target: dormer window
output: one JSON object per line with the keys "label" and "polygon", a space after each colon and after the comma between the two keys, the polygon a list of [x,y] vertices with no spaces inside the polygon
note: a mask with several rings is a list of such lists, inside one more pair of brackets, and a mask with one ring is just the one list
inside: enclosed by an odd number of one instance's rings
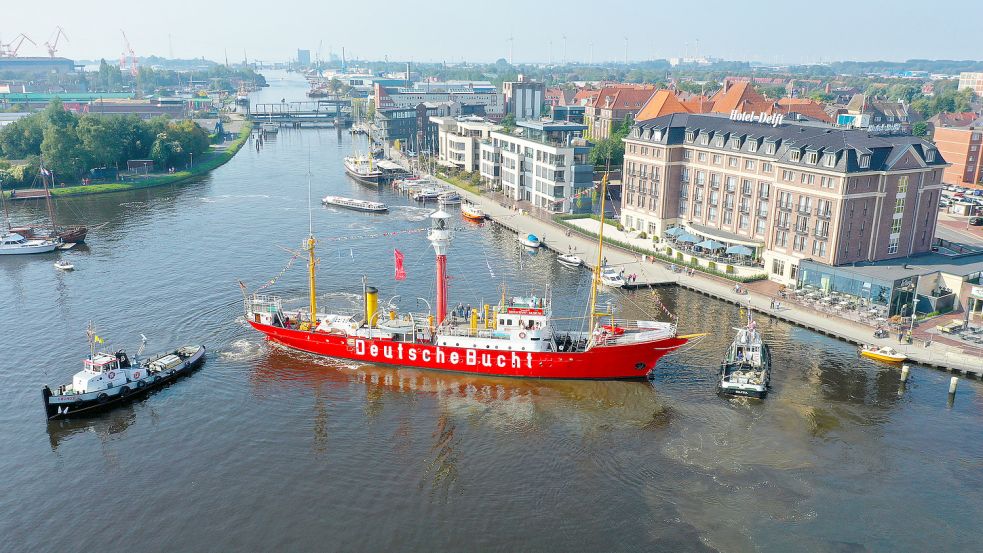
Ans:
{"label": "dormer window", "polygon": [[723,147],[724,145],[724,138],[725,137],[721,136],[716,138],[715,142],[715,146],[719,147]]}
{"label": "dormer window", "polygon": [[707,134],[702,134],[700,143],[703,145],[708,145],[709,143],[709,135]]}
{"label": "dormer window", "polygon": [[794,149],[790,150],[789,157],[790,157],[790,161],[796,162],[800,160],[801,156],[800,150]]}
{"label": "dormer window", "polygon": [[934,162],[936,155],[936,150],[934,149],[927,149],[925,155],[925,161],[928,162]]}
{"label": "dormer window", "polygon": [[640,128],[636,127],[637,128],[632,129],[632,137],[633,137],[637,138],[641,136],[642,132]]}
{"label": "dormer window", "polygon": [[749,142],[749,151],[753,153],[754,152],[756,152],[758,148],[758,144],[756,140],[753,140]]}
{"label": "dormer window", "polygon": [[808,164],[815,165],[818,163],[818,158],[819,156],[818,152],[807,152],[807,156],[806,161]]}
{"label": "dormer window", "polygon": [[652,140],[655,141],[661,141],[661,131],[659,130],[653,130],[652,133]]}
{"label": "dormer window", "polygon": [[736,137],[731,140],[731,145],[732,149],[736,150],[740,150],[741,144],[740,138]]}
{"label": "dormer window", "polygon": [[766,154],[773,155],[775,154],[775,144],[773,143],[767,143],[766,146]]}
{"label": "dormer window", "polygon": [[685,137],[686,141],[686,142],[690,143],[694,142],[695,138],[695,132],[687,129]]}
{"label": "dormer window", "polygon": [[831,153],[828,153],[823,156],[823,162],[824,166],[829,167],[833,167],[835,164],[835,155]]}
{"label": "dormer window", "polygon": [[869,168],[870,166],[870,155],[868,154],[864,154],[859,156],[859,164],[860,168]]}

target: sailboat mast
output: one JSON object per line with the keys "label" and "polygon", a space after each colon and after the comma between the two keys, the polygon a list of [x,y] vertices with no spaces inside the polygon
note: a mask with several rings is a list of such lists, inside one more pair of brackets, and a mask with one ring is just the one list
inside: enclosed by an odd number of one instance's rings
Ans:
{"label": "sailboat mast", "polygon": [[4,215],[4,229],[8,231],[10,227],[9,218],[9,213],[4,196],[2,186],[2,179],[0,179],[0,205],[1,203]]}
{"label": "sailboat mast", "polygon": [[52,227],[53,232],[57,235],[57,226],[53,207],[47,182],[46,172],[42,163],[41,168],[41,176],[45,194],[45,201]]}
{"label": "sailboat mast", "polygon": [[305,244],[305,248],[308,252],[309,260],[309,304],[312,324],[315,325],[317,321],[316,316],[317,311],[316,298],[316,261],[315,252],[316,240],[313,233],[313,219],[311,207],[311,189],[310,170],[308,173],[308,200],[309,222],[309,235]]}
{"label": "sailboat mast", "polygon": [[598,251],[597,262],[594,268],[592,282],[590,309],[590,330],[593,331],[597,318],[596,305],[598,290],[600,283],[600,277],[603,260],[603,245],[604,219],[606,199],[606,189],[608,178],[608,171],[606,170],[602,178],[601,186],[600,224],[598,236]]}

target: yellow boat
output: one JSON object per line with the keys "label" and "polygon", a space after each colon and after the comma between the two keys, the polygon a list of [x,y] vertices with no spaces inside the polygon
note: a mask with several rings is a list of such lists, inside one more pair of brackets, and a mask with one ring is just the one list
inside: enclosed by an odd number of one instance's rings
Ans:
{"label": "yellow boat", "polygon": [[880,347],[865,345],[860,350],[860,354],[863,356],[880,361],[892,363],[899,363],[907,360],[907,355],[897,351],[890,347]]}

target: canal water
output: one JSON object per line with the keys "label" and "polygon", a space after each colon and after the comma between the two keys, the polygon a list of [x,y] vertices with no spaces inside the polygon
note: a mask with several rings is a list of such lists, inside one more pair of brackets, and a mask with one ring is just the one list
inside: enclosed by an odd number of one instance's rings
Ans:
{"label": "canal water", "polygon": [[[601,297],[631,317],[663,317],[659,302],[680,316],[682,332],[711,332],[710,337],[661,361],[652,382],[554,382],[475,377],[336,362],[269,346],[244,324],[239,279],[255,291],[286,267],[307,233],[308,173],[314,197],[313,224],[319,239],[319,301],[342,308],[356,306],[362,276],[404,310],[425,311],[434,289],[432,252],[420,230],[430,210],[390,191],[365,188],[345,178],[340,160],[353,149],[349,135],[331,129],[285,129],[258,149],[250,141],[232,161],[197,182],[140,191],[58,200],[59,219],[105,225],[92,231],[86,247],[61,254],[0,259],[0,318],[3,322],[0,368],[0,475],[0,551],[248,550],[411,551],[979,551],[983,500],[983,395],[977,383],[963,382],[951,407],[946,402],[948,375],[918,366],[902,394],[898,369],[859,359],[853,346],[761,316],[758,321],[774,353],[773,393],[766,401],[724,400],[714,394],[713,371],[741,320],[738,308],[690,292],[667,289]],[[108,346],[135,350],[143,333],[150,353],[187,343],[204,343],[210,352],[201,372],[130,406],[85,421],[45,424],[40,387],[68,382],[86,353],[85,327],[91,319]],[[504,281],[511,294],[551,289],[558,317],[583,315],[590,275],[559,266],[551,253],[525,254],[510,234],[492,225],[476,226],[459,221],[449,260],[452,304],[495,303]],[[394,206],[387,216],[322,208],[317,199],[326,193],[382,200]],[[299,305],[306,299],[303,260],[298,260],[268,289]],[[270,87],[253,96],[262,101],[302,99],[305,84],[295,76],[270,73]],[[43,205],[19,204],[12,209],[15,223],[43,219]],[[405,253],[407,281],[393,280],[393,248]],[[57,256],[76,264],[74,273],[59,273],[51,266]]]}

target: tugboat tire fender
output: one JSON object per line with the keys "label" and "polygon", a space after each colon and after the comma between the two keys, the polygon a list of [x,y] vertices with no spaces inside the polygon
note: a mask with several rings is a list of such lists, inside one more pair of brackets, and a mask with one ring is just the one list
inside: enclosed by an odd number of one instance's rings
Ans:
{"label": "tugboat tire fender", "polygon": [[104,392],[102,393],[101,393],[97,396],[97,400],[100,402],[104,402],[109,399],[108,398],[108,394]]}
{"label": "tugboat tire fender", "polygon": [[124,397],[130,394],[130,389],[128,386],[124,386],[120,388],[119,396]]}
{"label": "tugboat tire fender", "polygon": [[138,389],[139,388],[143,388],[145,386],[145,382],[141,380],[142,381],[138,381],[136,385]]}

